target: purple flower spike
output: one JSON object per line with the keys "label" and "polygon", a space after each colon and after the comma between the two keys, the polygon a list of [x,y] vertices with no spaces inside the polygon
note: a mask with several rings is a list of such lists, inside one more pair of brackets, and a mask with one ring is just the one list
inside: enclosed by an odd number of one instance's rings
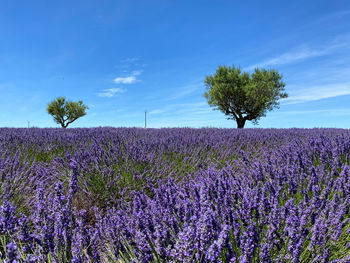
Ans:
{"label": "purple flower spike", "polygon": [[5,262],[12,263],[19,263],[20,256],[18,252],[16,244],[15,244],[11,242],[10,243],[6,245],[7,255],[6,253],[7,259],[7,261]]}

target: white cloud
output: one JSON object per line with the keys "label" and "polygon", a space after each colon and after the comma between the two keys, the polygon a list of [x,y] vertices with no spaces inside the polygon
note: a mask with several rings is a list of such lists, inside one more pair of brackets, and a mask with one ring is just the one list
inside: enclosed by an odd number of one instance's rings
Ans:
{"label": "white cloud", "polygon": [[310,88],[305,88],[292,95],[286,99],[280,102],[286,105],[287,104],[294,104],[325,99],[339,96],[350,95],[350,82],[346,82],[342,83],[339,83],[324,85],[315,86]]}
{"label": "white cloud", "polygon": [[114,83],[119,84],[133,84],[139,81],[136,77],[137,75],[138,77],[141,73],[141,71],[133,71],[131,75],[124,77],[118,77],[114,79]]}
{"label": "white cloud", "polygon": [[140,59],[137,57],[131,57],[124,59],[120,62],[126,63],[130,63],[138,61]]}
{"label": "white cloud", "polygon": [[212,110],[206,101],[199,101],[201,102],[186,103],[175,105],[174,105],[176,108],[174,112],[176,114],[181,114],[179,115],[185,114],[183,115],[192,114],[199,114],[203,113],[203,110],[209,112]]}
{"label": "white cloud", "polygon": [[98,96],[103,97],[113,97],[118,93],[124,93],[125,91],[125,89],[119,88],[109,88],[111,89],[106,89],[102,91],[104,92],[98,93]]}
{"label": "white cloud", "polygon": [[181,87],[176,90],[172,95],[167,98],[169,100],[173,100],[181,98],[188,96],[188,95],[193,93],[200,88],[203,88],[204,84],[200,83],[194,83],[196,84],[191,84],[184,86]]}
{"label": "white cloud", "polygon": [[346,116],[350,115],[350,107],[349,109],[343,108],[339,109],[332,109],[314,110],[300,110],[286,111],[278,113],[275,114],[279,114],[298,115],[303,115],[312,114],[312,115],[316,114],[320,114],[328,116]]}
{"label": "white cloud", "polygon": [[309,48],[303,47],[304,48],[299,48],[295,50],[287,52],[283,54],[278,56],[261,62],[250,66],[244,69],[249,70],[262,67],[287,64],[303,60],[314,57],[322,56],[328,54],[329,51],[325,50],[313,50]]}
{"label": "white cloud", "polygon": [[119,77],[114,79],[114,83],[119,84],[132,84],[137,82],[137,80],[135,76],[129,76],[127,77]]}
{"label": "white cloud", "polygon": [[277,65],[281,65],[293,63],[305,60],[310,58],[319,57],[331,54],[333,52],[342,48],[349,48],[349,40],[350,36],[347,34],[343,35],[340,35],[334,38],[328,43],[322,47],[314,48],[309,47],[309,45],[305,44],[302,45],[275,57],[270,58],[253,65],[247,67],[243,69],[247,70],[251,70],[258,67],[264,67]]}
{"label": "white cloud", "polygon": [[135,70],[137,71],[133,71],[132,74],[133,76],[137,76],[141,74],[143,72],[139,70]]}
{"label": "white cloud", "polygon": [[211,110],[206,102],[202,101],[198,102],[169,104],[161,109],[157,109],[149,111],[149,114],[155,114],[153,115],[160,114],[166,116],[176,116],[178,115],[183,116],[187,116],[206,113],[210,112]]}

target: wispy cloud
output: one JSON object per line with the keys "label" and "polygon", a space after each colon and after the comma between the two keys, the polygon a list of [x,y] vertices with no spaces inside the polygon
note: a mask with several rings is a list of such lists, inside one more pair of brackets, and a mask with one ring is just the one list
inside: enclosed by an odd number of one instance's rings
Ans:
{"label": "wispy cloud", "polygon": [[349,34],[341,35],[336,37],[331,41],[325,45],[321,47],[311,47],[307,44],[300,45],[300,46],[293,49],[275,57],[270,58],[244,68],[246,70],[251,70],[255,68],[279,65],[283,65],[297,62],[306,60],[312,58],[324,56],[328,55],[337,50],[343,48],[348,48],[349,38]]}
{"label": "wispy cloud", "polygon": [[173,100],[185,97],[193,93],[199,89],[199,88],[203,88],[204,84],[198,82],[198,83],[191,84],[183,86],[175,90],[174,93],[167,98],[169,100]]}
{"label": "wispy cloud", "polygon": [[166,106],[162,108],[149,111],[150,114],[155,114],[153,115],[160,114],[166,116],[177,116],[175,115],[188,116],[194,114],[194,115],[199,114],[207,113],[211,111],[207,103],[203,101],[198,102],[186,103],[181,103],[169,104]]}
{"label": "wispy cloud", "polygon": [[201,114],[204,112],[202,111],[210,112],[211,110],[207,102],[203,101],[199,101],[201,102],[188,103],[180,104],[178,105],[176,111],[175,109],[175,114],[183,115],[192,114]]}
{"label": "wispy cloud", "polygon": [[124,77],[118,77],[113,80],[115,82],[113,83],[120,84],[133,84],[137,82],[139,82],[140,81],[136,78],[141,74],[141,71],[133,71],[131,75]]}
{"label": "wispy cloud", "polygon": [[132,72],[133,77],[134,76],[137,76],[141,74],[143,72],[140,70],[136,70]]}
{"label": "wispy cloud", "polygon": [[143,68],[147,67],[147,64],[139,57],[130,57],[120,60],[120,64],[116,65],[115,64],[115,68],[121,68],[126,69],[135,68]]}
{"label": "wispy cloud", "polygon": [[247,67],[246,70],[250,70],[256,68],[270,66],[287,64],[296,62],[310,58],[315,57],[322,56],[327,54],[330,52],[327,50],[313,50],[310,48],[306,47],[302,47],[285,53],[276,57],[272,58],[266,60],[253,65]]}
{"label": "wispy cloud", "polygon": [[123,63],[131,63],[139,61],[140,58],[138,57],[128,57],[130,58],[126,58],[120,61]]}
{"label": "wispy cloud", "polygon": [[331,109],[313,110],[300,110],[286,111],[278,113],[279,114],[298,115],[316,114],[320,114],[328,116],[346,116],[350,115],[350,108],[343,108],[339,109]]}
{"label": "wispy cloud", "polygon": [[124,93],[125,91],[125,89],[119,88],[109,88],[111,89],[106,89],[102,91],[104,92],[98,93],[98,96],[103,97],[113,97],[117,94],[120,93]]}
{"label": "wispy cloud", "polygon": [[309,88],[305,88],[300,90],[294,94],[293,94],[288,98],[280,102],[286,105],[287,104],[294,104],[325,99],[339,96],[350,95],[350,82],[346,82],[342,83],[338,83],[325,85],[320,85]]}
{"label": "wispy cloud", "polygon": [[119,77],[114,79],[114,82],[117,84],[131,84],[136,82],[137,81],[135,77],[136,76],[129,76],[125,77]]}

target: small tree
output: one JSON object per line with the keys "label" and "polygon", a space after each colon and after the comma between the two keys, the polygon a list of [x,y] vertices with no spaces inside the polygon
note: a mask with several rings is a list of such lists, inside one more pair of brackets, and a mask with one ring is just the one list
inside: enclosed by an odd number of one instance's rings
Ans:
{"label": "small tree", "polygon": [[71,101],[66,101],[65,97],[58,97],[58,98],[52,101],[48,104],[47,111],[49,114],[53,116],[54,120],[57,124],[61,124],[62,128],[67,128],[67,126],[79,118],[85,115],[86,115],[86,110],[89,109],[88,106],[84,105],[82,101],[75,102]]}
{"label": "small tree", "polygon": [[204,83],[205,83],[207,90],[204,95],[211,107],[215,107],[214,110],[219,110],[230,117],[227,119],[234,119],[237,123],[237,128],[243,128],[247,120],[257,124],[260,118],[266,116],[266,112],[279,107],[279,99],[288,97],[288,94],[284,92],[285,83],[281,80],[283,76],[274,70],[258,69],[257,67],[251,75],[247,72],[241,72],[240,67],[236,68],[235,67],[219,66],[215,74],[206,76]]}

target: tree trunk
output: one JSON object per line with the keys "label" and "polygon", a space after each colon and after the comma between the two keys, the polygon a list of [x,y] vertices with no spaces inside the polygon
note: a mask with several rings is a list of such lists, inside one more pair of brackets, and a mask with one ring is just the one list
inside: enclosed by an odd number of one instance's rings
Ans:
{"label": "tree trunk", "polygon": [[237,124],[237,128],[244,128],[244,127],[246,120],[243,118],[239,119],[236,119]]}

